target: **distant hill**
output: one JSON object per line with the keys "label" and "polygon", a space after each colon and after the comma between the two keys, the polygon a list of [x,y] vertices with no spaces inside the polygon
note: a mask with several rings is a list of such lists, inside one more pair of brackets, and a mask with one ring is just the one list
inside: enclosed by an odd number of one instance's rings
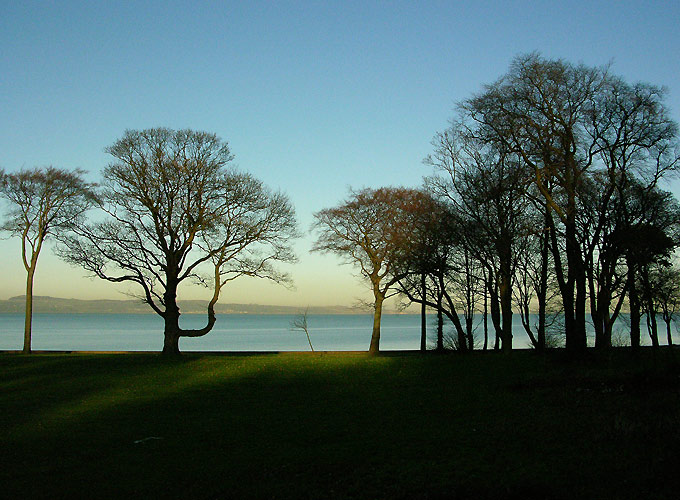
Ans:
{"label": "distant hill", "polygon": [[[34,296],[33,307],[34,313],[72,313],[122,314],[153,313],[152,308],[138,300],[89,300],[67,299],[44,296]],[[297,314],[305,309],[292,306],[280,306],[249,304],[218,304],[214,307],[217,314]],[[344,306],[319,306],[309,307],[308,314],[363,314],[365,310]],[[18,296],[5,300],[0,300],[0,313],[23,313],[25,305],[25,296]],[[186,300],[177,302],[182,313],[206,313],[208,301],[198,300]]]}

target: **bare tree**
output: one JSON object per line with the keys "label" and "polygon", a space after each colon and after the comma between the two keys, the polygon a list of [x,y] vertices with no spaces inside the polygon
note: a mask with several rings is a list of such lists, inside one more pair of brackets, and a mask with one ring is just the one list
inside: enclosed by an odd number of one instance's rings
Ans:
{"label": "bare tree", "polygon": [[[547,210],[555,273],[564,306],[567,349],[580,350],[586,348],[586,307],[589,293],[597,327],[601,331],[609,327],[608,308],[613,306],[610,284],[616,261],[609,261],[594,275],[591,268],[599,263],[596,255],[608,228],[607,218],[591,218],[586,235],[579,226],[584,206],[580,201],[589,178],[599,172],[606,181],[598,197],[599,210],[606,214],[616,200],[616,191],[627,190],[627,184],[636,179],[651,190],[662,177],[673,174],[679,167],[677,127],[664,104],[664,90],[645,84],[628,85],[621,79],[610,75],[608,67],[593,68],[557,60],[547,60],[536,53],[515,57],[507,74],[460,105],[469,133],[484,143],[492,143],[520,157]],[[628,294],[632,303],[637,303],[636,291],[629,278]],[[603,285],[598,298],[588,286]],[[608,332],[598,336],[606,347]]]}
{"label": "bare tree", "polygon": [[373,329],[369,352],[374,355],[379,352],[381,314],[384,300],[396,293],[394,286],[402,276],[400,272],[400,264],[415,246],[419,218],[426,212],[431,199],[420,190],[401,188],[388,188],[368,189],[357,191],[351,191],[348,199],[337,207],[325,209],[314,214],[316,221],[314,226],[318,233],[318,238],[312,250],[336,254],[359,266],[361,274],[370,284],[374,299],[374,314]]}
{"label": "bare tree", "polygon": [[37,168],[2,175],[1,193],[10,205],[6,220],[0,228],[16,236],[20,236],[22,241],[22,261],[27,273],[25,317],[23,353],[31,353],[33,285],[39,255],[47,238],[61,236],[68,230],[81,224],[84,214],[93,204],[96,198],[93,189],[93,185],[83,180],[84,171],[80,170],[70,171],[51,167]]}
{"label": "bare tree", "polygon": [[677,320],[677,316],[680,311],[680,271],[677,267],[659,268],[659,276],[657,276],[658,288],[657,286],[656,300],[658,304],[657,308],[661,310],[662,317],[666,325],[667,344],[672,347],[673,341],[671,329],[671,323]]}
{"label": "bare tree", "polygon": [[461,235],[464,230],[449,204],[432,198],[429,203],[429,207],[421,221],[411,243],[412,251],[398,263],[400,279],[397,284],[397,291],[412,303],[421,303],[421,350],[425,350],[425,338],[423,338],[422,317],[423,307],[429,307],[437,313],[436,345],[435,350],[440,351],[445,350],[443,324],[444,315],[453,323],[456,333],[456,344],[460,350],[467,350],[466,333],[463,328],[458,310],[461,296],[466,295],[459,285],[467,280],[460,262],[466,260],[460,255],[466,251],[461,244]]}
{"label": "bare tree", "polygon": [[314,353],[314,349],[311,340],[308,327],[308,307],[303,313],[299,313],[291,322],[291,329],[295,331],[301,331],[305,333],[311,350]]}
{"label": "bare tree", "polygon": [[[286,195],[268,190],[259,180],[226,167],[233,157],[226,143],[213,134],[198,131],[158,128],[139,131],[129,131],[106,150],[115,159],[105,170],[100,207],[107,216],[104,221],[80,227],[76,236],[68,239],[61,254],[67,261],[81,266],[100,278],[113,282],[129,282],[138,285],[142,291],[140,298],[165,320],[163,353],[179,354],[179,337],[198,337],[209,333],[216,320],[214,308],[224,284],[242,276],[259,277],[286,284],[291,279],[272,265],[276,262],[293,262],[295,258],[291,249],[291,240],[297,236],[294,210]],[[180,312],[177,302],[178,287],[187,280],[200,283],[214,290],[207,307],[207,322],[204,328],[188,330],[179,327]]]}
{"label": "bare tree", "polygon": [[[502,340],[502,349],[507,350],[512,349],[512,300],[513,277],[517,259],[518,240],[528,234],[526,211],[529,203],[525,195],[526,175],[523,160],[518,155],[511,153],[501,144],[481,140],[473,135],[465,125],[454,123],[450,128],[437,134],[433,140],[434,152],[425,159],[425,163],[434,166],[439,175],[428,178],[428,185],[436,195],[452,204],[461,221],[462,241],[466,250],[465,259],[474,259],[486,268],[487,274],[495,283],[488,291],[491,298],[494,324]],[[472,266],[464,262],[462,274],[469,274]],[[466,283],[462,289],[474,290],[474,283]],[[468,308],[471,320],[475,305]],[[480,281],[481,272],[474,281]],[[500,315],[495,314],[496,309],[500,311]]]}

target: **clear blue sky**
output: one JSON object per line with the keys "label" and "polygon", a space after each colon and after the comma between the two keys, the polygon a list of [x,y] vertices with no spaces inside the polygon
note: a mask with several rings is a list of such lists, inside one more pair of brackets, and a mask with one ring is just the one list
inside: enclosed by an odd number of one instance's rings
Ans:
{"label": "clear blue sky", "polygon": [[[503,74],[514,55],[532,51],[590,65],[613,63],[613,72],[631,81],[644,81],[669,87],[668,103],[676,120],[680,117],[680,37],[678,30],[680,2],[645,2],[641,1],[357,2],[37,2],[0,0],[0,166],[9,171],[40,165],[87,169],[95,181],[108,160],[102,149],[121,136],[124,130],[161,126],[213,131],[230,143],[238,166],[288,193],[296,207],[303,230],[308,231],[313,212],[343,200],[348,186],[417,185],[429,171],[420,161],[430,150],[431,137],[446,126],[455,104]],[[296,305],[347,304],[368,295],[352,269],[330,256],[308,255],[312,237],[308,235],[297,244],[300,264],[288,268],[296,280],[296,292],[254,281],[237,283],[225,291],[221,301]],[[45,252],[37,268],[36,294],[81,298],[120,297],[116,287],[87,279]],[[23,293],[24,278],[17,241],[1,241],[0,246],[0,299]],[[200,296],[200,290],[187,290],[186,296]]]}

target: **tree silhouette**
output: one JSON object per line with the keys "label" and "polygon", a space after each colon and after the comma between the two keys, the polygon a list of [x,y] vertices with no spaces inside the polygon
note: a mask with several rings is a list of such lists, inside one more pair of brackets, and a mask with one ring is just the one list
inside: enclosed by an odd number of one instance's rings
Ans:
{"label": "tree silhouette", "polygon": [[[159,128],[128,132],[106,150],[115,160],[105,170],[100,207],[107,216],[103,221],[79,227],[76,236],[68,239],[61,254],[67,261],[81,266],[100,278],[113,282],[132,282],[142,289],[141,299],[165,320],[163,353],[179,354],[179,337],[201,337],[211,330],[216,320],[214,308],[224,284],[242,276],[261,277],[280,283],[289,283],[289,276],[274,269],[274,262],[293,262],[295,258],[290,248],[291,240],[297,236],[294,209],[285,195],[271,191],[251,175],[226,168],[233,157],[226,143],[213,134],[199,131]],[[180,312],[177,302],[178,286],[188,280],[202,283],[214,291],[207,307],[207,322],[204,328],[190,330],[179,327]]]}
{"label": "tree silhouette", "polygon": [[80,225],[86,212],[96,200],[92,184],[85,182],[82,177],[85,171],[79,170],[71,171],[50,167],[45,168],[36,168],[3,175],[0,190],[2,196],[8,200],[10,205],[6,220],[1,228],[15,236],[20,236],[22,241],[22,261],[27,273],[25,319],[23,353],[31,353],[33,285],[39,255],[47,238],[64,236],[67,231]]}
{"label": "tree silhouette", "polygon": [[418,240],[417,234],[420,218],[426,213],[431,199],[421,191],[413,189],[383,187],[378,189],[363,189],[359,191],[351,191],[348,199],[336,207],[322,210],[313,215],[316,220],[314,226],[318,233],[318,237],[313,247],[313,251],[327,252],[336,254],[359,267],[360,273],[370,284],[374,299],[374,315],[373,328],[369,352],[374,355],[379,351],[382,308],[385,299],[395,294],[394,286],[402,276],[400,265],[414,249]]}

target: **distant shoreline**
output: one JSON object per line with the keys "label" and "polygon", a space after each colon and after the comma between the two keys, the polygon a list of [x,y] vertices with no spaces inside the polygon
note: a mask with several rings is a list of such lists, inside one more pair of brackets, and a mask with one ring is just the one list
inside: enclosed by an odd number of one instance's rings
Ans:
{"label": "distant shoreline", "polygon": [[[106,299],[92,300],[68,299],[46,296],[33,296],[33,314],[156,314],[149,306],[139,300],[124,300]],[[311,306],[307,308],[303,307],[253,304],[218,303],[215,307],[216,314],[299,314],[307,310],[309,315],[328,314],[343,314],[347,315],[370,314],[369,310],[347,306]],[[13,314],[24,313],[25,303],[25,296],[16,296],[5,300],[0,300],[0,314]],[[183,314],[206,314],[208,301],[198,300],[179,300],[178,304]],[[395,311],[383,311],[383,314],[416,314],[411,313]]]}

